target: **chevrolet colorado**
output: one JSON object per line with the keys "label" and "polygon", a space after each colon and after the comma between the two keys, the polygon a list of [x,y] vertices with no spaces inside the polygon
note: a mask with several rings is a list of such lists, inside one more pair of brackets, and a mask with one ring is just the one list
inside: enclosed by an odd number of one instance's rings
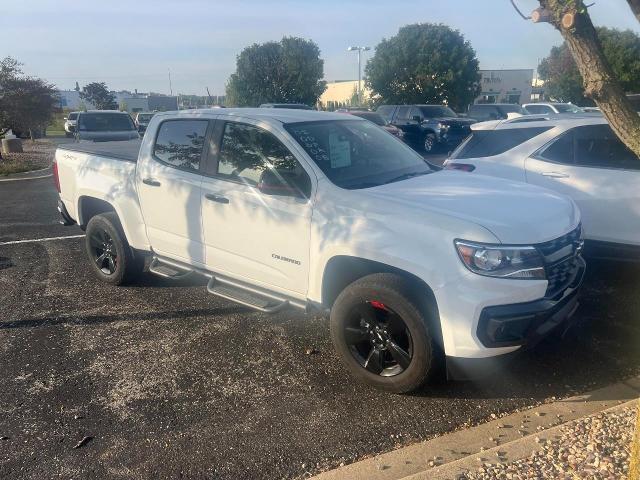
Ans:
{"label": "chevrolet colorado", "polygon": [[579,211],[571,199],[539,187],[456,171],[433,171],[420,155],[374,124],[354,116],[290,109],[228,109],[158,113],[152,118],[142,141],[67,144],[59,146],[53,171],[60,197],[58,207],[65,224],[77,223],[86,230],[85,249],[92,269],[101,280],[115,285],[130,281],[142,270],[145,258],[149,272],[171,278],[200,274],[208,278],[208,292],[264,312],[275,312],[287,307],[329,312],[332,341],[345,366],[359,379],[392,392],[408,392],[418,389],[446,365],[457,378],[486,367],[497,358],[531,345],[566,321],[577,308],[577,295],[584,269]]}

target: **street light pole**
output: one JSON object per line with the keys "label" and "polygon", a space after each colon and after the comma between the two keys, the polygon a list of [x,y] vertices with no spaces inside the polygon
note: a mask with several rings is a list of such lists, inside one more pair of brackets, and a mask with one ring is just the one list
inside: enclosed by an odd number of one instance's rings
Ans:
{"label": "street light pole", "polygon": [[371,47],[363,46],[351,46],[346,50],[351,51],[358,51],[358,79],[357,90],[358,102],[362,105],[362,98],[361,77],[362,77],[361,72],[361,53],[365,51],[369,51]]}

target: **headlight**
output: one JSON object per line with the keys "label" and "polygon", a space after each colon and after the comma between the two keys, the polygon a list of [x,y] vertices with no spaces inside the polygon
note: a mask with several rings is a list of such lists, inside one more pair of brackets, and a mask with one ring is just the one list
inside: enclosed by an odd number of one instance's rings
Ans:
{"label": "headlight", "polygon": [[500,246],[488,245],[460,240],[455,240],[455,244],[459,257],[468,269],[475,273],[486,276],[517,279],[546,279],[542,255],[533,247],[509,246]]}
{"label": "headlight", "polygon": [[437,123],[439,124],[437,125],[440,130],[444,130],[445,131],[449,129],[450,127],[450,125],[441,123]]}

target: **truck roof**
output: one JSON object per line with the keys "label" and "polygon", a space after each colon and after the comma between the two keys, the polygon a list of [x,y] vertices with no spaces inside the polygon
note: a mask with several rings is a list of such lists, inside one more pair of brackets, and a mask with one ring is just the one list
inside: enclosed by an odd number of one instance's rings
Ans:
{"label": "truck roof", "polygon": [[227,108],[223,109],[199,109],[157,113],[156,116],[161,117],[165,116],[174,118],[183,116],[188,117],[200,116],[204,117],[231,116],[245,117],[257,119],[270,119],[278,121],[284,124],[309,121],[336,120],[346,120],[361,121],[361,119],[341,113],[322,112],[313,110],[269,108]]}

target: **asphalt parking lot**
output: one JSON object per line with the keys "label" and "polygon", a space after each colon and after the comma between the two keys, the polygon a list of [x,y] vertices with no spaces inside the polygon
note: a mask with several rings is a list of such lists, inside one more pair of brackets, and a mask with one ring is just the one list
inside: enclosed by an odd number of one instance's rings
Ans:
{"label": "asphalt parking lot", "polygon": [[574,328],[563,338],[551,338],[486,381],[435,385],[414,396],[395,396],[354,383],[338,362],[331,347],[327,319],[303,315],[294,311],[268,316],[207,295],[202,282],[176,283],[147,275],[130,287],[112,287],[98,282],[87,268],[80,238],[6,244],[10,242],[83,234],[77,227],[58,226],[52,178],[0,183],[0,449],[0,479],[84,478],[115,479],[179,478],[242,479],[299,478],[484,420],[493,413],[508,412],[617,381],[640,371],[640,268],[591,261]]}

